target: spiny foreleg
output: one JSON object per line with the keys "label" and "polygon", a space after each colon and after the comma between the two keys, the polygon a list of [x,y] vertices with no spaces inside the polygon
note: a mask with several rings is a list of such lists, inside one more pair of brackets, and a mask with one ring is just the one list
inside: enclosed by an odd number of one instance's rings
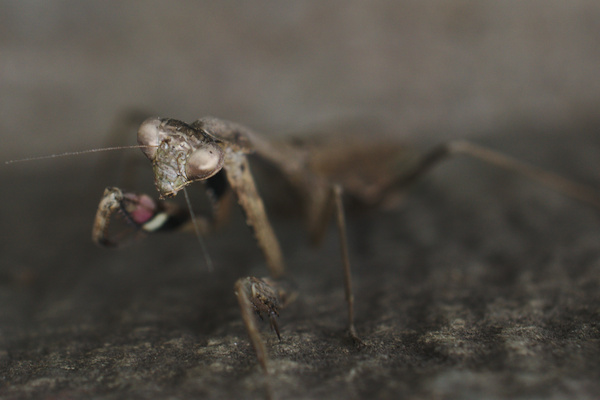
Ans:
{"label": "spiny foreleg", "polygon": [[259,330],[256,318],[257,314],[262,320],[264,315],[269,319],[270,325],[277,335],[280,341],[281,337],[277,320],[279,316],[279,310],[286,305],[286,292],[282,289],[280,285],[268,278],[245,277],[237,280],[235,284],[235,292],[239,305],[243,321],[260,365],[263,370],[266,379],[265,384],[268,399],[273,397],[270,380],[269,361],[265,343]]}
{"label": "spiny foreleg", "polygon": [[[115,247],[124,244],[127,232],[122,232],[111,238],[109,228],[112,217],[116,215],[123,219],[135,233],[149,233],[190,229],[190,216],[189,211],[170,202],[156,201],[146,194],[124,192],[120,189],[115,187],[106,188],[100,201],[94,221],[92,232],[92,240],[99,245],[109,247]],[[206,234],[212,230],[212,225],[210,220],[201,216],[195,216],[202,234]]]}

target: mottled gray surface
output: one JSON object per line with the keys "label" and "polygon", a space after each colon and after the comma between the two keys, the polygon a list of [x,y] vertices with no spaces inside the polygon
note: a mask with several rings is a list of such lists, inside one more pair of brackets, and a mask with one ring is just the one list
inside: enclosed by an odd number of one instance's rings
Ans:
{"label": "mottled gray surface", "polygon": [[[13,1],[0,3],[0,155],[5,159],[102,146],[123,108],[136,108],[188,120],[207,114],[238,120],[274,136],[358,116],[380,121],[382,131],[429,142],[462,135],[600,188],[600,139],[598,135],[600,4],[583,1],[295,2],[280,6],[273,2],[104,2],[100,3]],[[471,160],[455,160],[444,165],[411,192],[401,209],[350,216],[349,228],[357,301],[357,329],[368,345],[358,351],[343,335],[345,313],[336,238],[333,229],[320,250],[308,248],[299,221],[278,214],[273,219],[300,296],[281,316],[282,343],[264,326],[274,374],[273,385],[277,398],[584,398],[596,398],[600,392],[600,240],[598,211]],[[262,377],[239,317],[232,284],[239,276],[265,274],[262,257],[237,213],[230,227],[207,241],[218,271],[207,274],[194,238],[182,235],[158,236],[119,251],[99,250],[88,238],[95,207],[104,186],[119,181],[117,158],[82,157],[1,167],[0,233],[0,398],[263,398]],[[151,189],[149,171],[140,169],[141,188]],[[269,196],[269,210],[280,209],[276,198]]]}

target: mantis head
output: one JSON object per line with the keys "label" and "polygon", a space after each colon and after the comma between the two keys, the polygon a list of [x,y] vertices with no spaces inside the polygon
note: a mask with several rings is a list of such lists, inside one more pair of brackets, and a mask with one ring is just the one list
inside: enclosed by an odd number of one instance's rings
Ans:
{"label": "mantis head", "polygon": [[222,169],[224,160],[224,151],[218,143],[204,132],[178,120],[153,117],[143,121],[138,131],[138,143],[143,146],[142,150],[152,163],[155,177],[155,185],[160,195],[161,199],[174,196],[186,186],[196,181],[205,180],[213,176]]}

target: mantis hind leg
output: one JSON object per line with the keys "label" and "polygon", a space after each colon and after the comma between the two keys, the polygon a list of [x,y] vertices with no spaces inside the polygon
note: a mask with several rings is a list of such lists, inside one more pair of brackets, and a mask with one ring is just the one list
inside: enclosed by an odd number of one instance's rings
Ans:
{"label": "mantis hind leg", "polygon": [[381,190],[379,197],[380,202],[390,195],[399,188],[407,187],[426,174],[434,167],[446,160],[457,155],[466,155],[497,167],[523,176],[566,196],[596,207],[600,209],[600,193],[587,186],[579,184],[556,174],[518,160],[502,153],[465,141],[453,141],[438,146],[423,155],[412,167],[400,174]]}

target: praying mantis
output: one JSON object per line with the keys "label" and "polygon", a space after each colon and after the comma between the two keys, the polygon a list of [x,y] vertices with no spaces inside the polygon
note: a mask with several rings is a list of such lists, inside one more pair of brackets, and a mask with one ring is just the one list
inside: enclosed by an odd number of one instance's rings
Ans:
{"label": "praying mantis", "polygon": [[[400,144],[375,142],[367,135],[350,139],[340,136],[319,136],[282,144],[269,141],[244,126],[212,118],[204,118],[190,124],[171,119],[151,118],[141,124],[138,135],[139,145],[152,163],[159,196],[167,199],[193,182],[204,181],[214,200],[215,214],[209,217],[197,216],[197,230],[206,235],[222,223],[231,199],[236,196],[266,260],[271,279],[240,278],[234,286],[244,323],[260,365],[266,376],[270,375],[269,360],[265,343],[260,334],[255,314],[266,316],[278,336],[277,315],[287,301],[277,280],[285,278],[284,257],[253,177],[248,155],[254,154],[277,168],[299,195],[298,207],[305,213],[310,239],[318,243],[334,219],[339,231],[348,315],[349,336],[360,346],[362,342],[354,324],[354,303],[344,217],[343,201],[349,199],[369,209],[394,203],[396,196],[442,161],[458,154],[464,154],[523,175],[576,199],[600,207],[599,196],[591,189],[485,148],[466,142],[452,142],[440,145],[421,155],[412,155]],[[180,229],[190,221],[190,212],[167,201],[154,201],[152,196],[125,192],[116,188],[109,188],[102,197],[93,228],[93,241],[106,246],[118,245],[121,240],[108,234],[108,225],[115,214],[123,216],[136,229],[143,232]]]}
{"label": "praying mantis", "polygon": [[[267,316],[273,330],[280,336],[277,320],[280,309],[286,302],[284,292],[276,282],[285,276],[284,258],[253,177],[247,155],[253,154],[271,164],[282,174],[299,196],[301,209],[306,218],[308,233],[313,243],[319,243],[333,218],[339,235],[348,318],[347,326],[350,337],[359,346],[363,344],[354,325],[354,301],[343,204],[343,198],[349,198],[368,209],[392,202],[396,195],[443,160],[459,154],[467,155],[529,178],[577,200],[600,207],[600,198],[594,190],[492,150],[464,141],[456,141],[442,144],[419,156],[410,155],[402,145],[372,141],[367,135],[349,140],[343,136],[316,137],[311,140],[296,140],[290,144],[270,142],[245,126],[211,117],[202,118],[190,124],[173,119],[152,117],[143,122],[138,130],[138,143],[153,166],[155,185],[161,200],[172,197],[194,182],[203,181],[211,194],[216,212],[209,218],[197,217],[196,232],[206,234],[223,222],[223,210],[228,207],[234,194],[265,258],[270,278],[260,279],[255,277],[241,278],[234,285],[243,320],[258,360],[265,374],[269,375],[267,350],[258,328],[255,314]],[[139,230],[151,233],[160,230],[177,229],[189,221],[187,212],[168,202],[156,201],[146,194],[126,193],[117,188],[107,188],[100,203],[93,227],[93,240],[100,245],[117,245],[108,234],[108,223],[116,212]]]}

